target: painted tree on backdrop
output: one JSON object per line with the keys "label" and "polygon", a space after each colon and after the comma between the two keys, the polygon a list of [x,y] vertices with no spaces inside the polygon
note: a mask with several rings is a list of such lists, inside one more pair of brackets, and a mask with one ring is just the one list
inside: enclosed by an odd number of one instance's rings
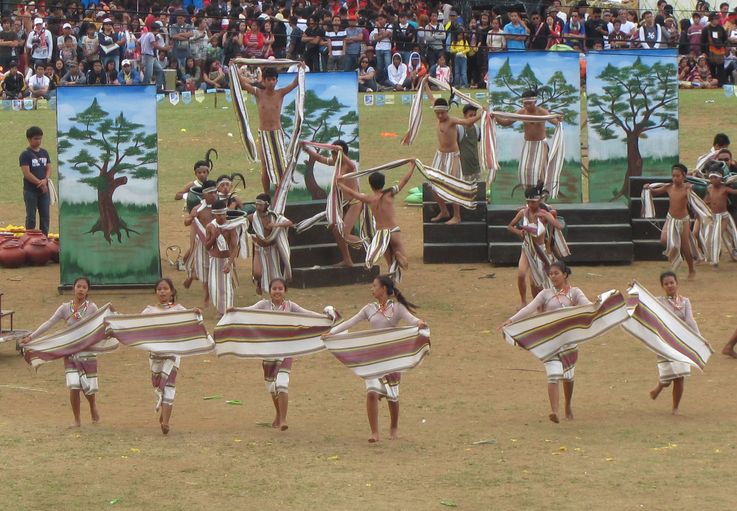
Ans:
{"label": "painted tree on backdrop", "polygon": [[[302,139],[322,143],[330,143],[338,139],[345,141],[351,150],[349,156],[356,159],[357,153],[354,149],[354,143],[358,137],[358,113],[334,97],[328,100],[319,97],[315,91],[308,90],[305,92],[304,117],[302,127]],[[309,159],[304,167],[304,175],[305,185],[313,199],[326,199],[326,192],[320,187],[315,178],[314,173],[315,160]],[[292,130],[295,104],[293,101],[283,109],[281,119],[283,128],[288,132]],[[336,115],[340,115],[337,124],[331,121]]]}
{"label": "painted tree on backdrop", "polygon": [[79,181],[97,190],[99,218],[87,233],[102,232],[104,239],[111,243],[111,236],[115,236],[122,243],[122,231],[128,236],[139,233],[128,226],[118,213],[113,196],[118,188],[127,184],[129,179],[151,179],[156,175],[157,149],[157,133],[146,134],[143,125],[134,123],[126,119],[122,112],[116,117],[101,109],[95,97],[88,108],[69,120],[76,122],[78,127],[72,127],[67,131],[58,133],[58,149],[61,157],[71,149],[80,147],[72,141],[83,143],[76,154],[67,160],[83,177]]}
{"label": "painted tree on backdrop", "polygon": [[648,66],[638,57],[631,65],[620,67],[607,65],[597,77],[605,82],[601,93],[590,93],[588,101],[588,121],[603,140],[614,140],[619,138],[627,143],[627,153],[628,167],[621,190],[613,196],[613,200],[629,195],[629,177],[642,176],[643,160],[640,151],[640,140],[647,132],[660,129],[678,130],[678,92],[677,71],[674,63],[656,62]]}
{"label": "painted tree on backdrop", "polygon": [[[527,90],[537,91],[537,105],[551,112],[562,115],[565,123],[576,123],[579,110],[578,106],[580,101],[579,92],[577,87],[567,82],[564,74],[560,71],[555,71],[544,84],[538,78],[529,63],[525,65],[518,75],[514,76],[510,64],[508,57],[493,79],[496,89],[492,89],[489,94],[490,105],[496,110],[505,111],[516,111],[523,108],[521,94]],[[521,123],[515,123],[515,129],[521,132],[524,128]]]}

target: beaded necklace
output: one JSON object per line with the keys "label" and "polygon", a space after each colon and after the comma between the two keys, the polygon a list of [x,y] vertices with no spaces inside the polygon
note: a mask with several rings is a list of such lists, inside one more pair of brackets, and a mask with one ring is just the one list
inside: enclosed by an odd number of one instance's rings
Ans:
{"label": "beaded necklace", "polygon": [[286,311],[287,309],[287,305],[288,301],[284,300],[280,305],[276,305],[273,301],[270,301],[272,311]]}
{"label": "beaded necklace", "polygon": [[[377,313],[381,313],[387,320],[391,320],[393,317],[395,312],[394,309],[394,300],[389,299],[383,306],[377,302],[374,303],[377,309],[375,313],[370,316],[372,317]],[[391,315],[387,315],[387,311],[391,308]]]}
{"label": "beaded necklace", "polygon": [[[554,289],[555,293],[553,297],[556,299],[561,307],[565,307],[569,306],[573,304],[573,299],[571,293],[571,287],[567,286],[562,288],[559,290]],[[568,304],[564,304],[561,300],[561,296],[568,300]]]}
{"label": "beaded necklace", "polygon": [[70,314],[72,318],[76,321],[81,320],[86,314],[89,303],[89,300],[85,300],[76,308],[73,301],[70,302]]}
{"label": "beaded necklace", "polygon": [[685,306],[685,300],[680,295],[676,294],[674,297],[668,296],[667,298],[668,302],[675,311],[681,311]]}

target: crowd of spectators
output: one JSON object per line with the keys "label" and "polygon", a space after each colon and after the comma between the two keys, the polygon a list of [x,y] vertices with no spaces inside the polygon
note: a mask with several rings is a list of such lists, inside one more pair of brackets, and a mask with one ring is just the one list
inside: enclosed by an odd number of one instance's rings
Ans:
{"label": "crowd of spectators", "polygon": [[422,77],[427,74],[460,87],[484,88],[489,52],[508,50],[635,50],[643,48],[677,48],[680,55],[679,79],[690,86],[717,87],[737,80],[737,9],[730,11],[727,2],[712,12],[706,2],[698,2],[693,13],[676,13],[666,0],[659,0],[656,12],[590,6],[585,0],[564,7],[560,0],[544,1],[539,9],[526,11],[522,6],[461,13],[451,3],[416,0],[279,0],[274,4],[249,0],[174,0],[168,5],[144,1],[42,0],[19,3],[3,13],[0,43],[1,90],[3,99],[50,97],[57,87],[83,84],[110,85],[156,84],[163,90],[169,73],[179,91],[228,87],[230,60],[236,57],[303,59],[310,71],[358,71],[360,91],[416,89]]}

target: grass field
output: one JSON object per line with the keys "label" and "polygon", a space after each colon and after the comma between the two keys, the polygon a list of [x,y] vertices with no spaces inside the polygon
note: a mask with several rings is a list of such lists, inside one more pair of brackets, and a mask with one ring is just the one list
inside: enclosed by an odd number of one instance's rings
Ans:
{"label": "grass field", "polygon": [[[399,207],[397,212],[411,260],[401,287],[432,328],[433,352],[422,366],[403,377],[400,440],[386,441],[388,414],[381,404],[382,442],[369,446],[362,382],[325,352],[295,361],[290,389],[289,430],[281,434],[261,425],[272,420],[272,405],[264,390],[259,362],[202,356],[184,359],[177,383],[177,397],[169,437],[161,436],[155,414],[146,353],[127,348],[100,357],[100,425],[92,426],[84,413],[82,429],[65,429],[72,420],[61,362],[48,363],[33,375],[9,344],[0,344],[0,510],[128,509],[189,510],[230,508],[276,510],[533,510],[596,510],[733,509],[735,499],[728,479],[737,469],[737,442],[731,436],[736,417],[733,384],[737,363],[715,354],[703,374],[695,373],[687,381],[681,416],[671,417],[668,390],[654,403],[646,394],[656,381],[655,356],[618,330],[582,347],[576,378],[575,421],[554,425],[548,421],[544,369],[532,356],[503,342],[495,328],[517,308],[516,269],[474,265],[423,265],[420,208]],[[250,199],[258,187],[258,176],[244,158],[232,112],[208,103],[201,105],[159,105],[160,247],[186,243],[187,231],[181,223],[182,205],[172,198],[191,177],[192,164],[211,146],[219,150],[215,173],[244,172],[251,188],[243,194]],[[0,225],[23,222],[23,210],[18,155],[25,146],[24,128],[35,123],[47,132],[45,145],[54,156],[54,115],[43,112],[0,112],[3,139],[0,157]],[[737,266],[725,261],[719,269],[700,267],[696,282],[682,282],[682,293],[692,300],[703,335],[719,349],[737,323],[733,300]],[[725,98],[720,91],[684,91],[681,97],[681,160],[691,163],[709,147],[715,131],[725,131],[736,141],[735,98]],[[400,147],[399,138],[380,136],[380,132],[402,134],[406,128],[408,105],[361,107],[361,154],[364,167],[409,155],[430,159],[435,145],[433,129],[425,125],[414,147]],[[58,266],[0,271],[3,308],[15,308],[18,328],[33,328],[49,317],[63,299],[55,291],[60,279]],[[654,291],[664,263],[639,263],[629,266],[574,268],[573,282],[591,298],[606,289],[623,288],[634,277]],[[293,300],[315,311],[330,303],[348,317],[371,299],[366,285],[289,292]],[[156,301],[153,292],[96,292],[92,296],[98,306],[111,301],[120,312],[135,312]],[[257,300],[248,280],[249,263],[238,263],[241,280],[235,303],[246,306]],[[195,286],[180,290],[180,303],[200,306],[202,291]],[[166,264],[164,272],[180,284],[184,276]],[[215,325],[212,309],[205,312],[208,327]],[[243,406],[226,405],[228,399],[242,400]],[[202,400],[217,394],[223,399]]]}

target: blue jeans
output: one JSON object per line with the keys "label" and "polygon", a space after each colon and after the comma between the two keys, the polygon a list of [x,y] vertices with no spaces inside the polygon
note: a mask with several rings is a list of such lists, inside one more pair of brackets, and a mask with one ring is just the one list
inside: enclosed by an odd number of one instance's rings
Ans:
{"label": "blue jeans", "polygon": [[343,58],[344,58],[343,63],[343,71],[354,71],[358,68],[358,64],[359,54],[345,54]]}
{"label": "blue jeans", "polygon": [[144,54],[142,57],[142,62],[144,70],[142,84],[149,85],[155,72],[155,77],[157,89],[163,89],[164,83],[164,73],[160,63],[154,56]]}
{"label": "blue jeans", "polygon": [[189,56],[189,48],[184,48],[182,49],[175,49],[173,52],[174,57],[175,57],[180,68],[185,68],[186,60]]}
{"label": "blue jeans", "polygon": [[464,88],[468,87],[467,70],[467,57],[457,54],[454,59],[453,68],[454,74],[453,85],[458,88]]}
{"label": "blue jeans", "polygon": [[381,50],[376,52],[376,60],[377,64],[376,69],[376,78],[378,82],[382,82],[386,77],[388,67],[392,61],[391,54],[391,50]]}
{"label": "blue jeans", "polygon": [[23,194],[26,211],[25,229],[35,229],[36,225],[36,211],[38,211],[39,216],[40,230],[47,235],[49,230],[50,193],[41,194],[35,191],[24,190]]}

